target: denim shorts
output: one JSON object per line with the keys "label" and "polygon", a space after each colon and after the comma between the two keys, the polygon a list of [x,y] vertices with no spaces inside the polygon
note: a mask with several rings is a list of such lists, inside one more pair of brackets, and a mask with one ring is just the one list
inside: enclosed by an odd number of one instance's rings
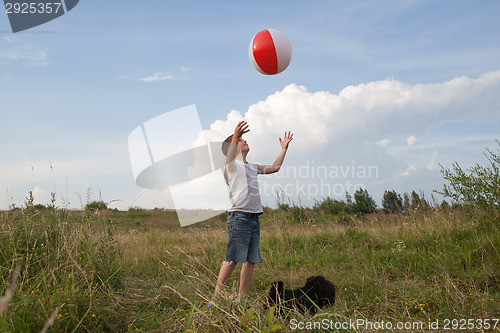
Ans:
{"label": "denim shorts", "polygon": [[228,212],[227,222],[228,240],[225,262],[235,262],[246,263],[244,262],[258,263],[262,262],[259,249],[260,233],[260,224],[258,214],[238,211]]}

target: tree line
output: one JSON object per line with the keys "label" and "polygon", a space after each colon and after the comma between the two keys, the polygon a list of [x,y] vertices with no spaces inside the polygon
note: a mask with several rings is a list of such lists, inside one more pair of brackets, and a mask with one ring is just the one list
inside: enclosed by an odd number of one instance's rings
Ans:
{"label": "tree line", "polygon": [[[488,163],[484,165],[477,164],[471,168],[464,170],[456,161],[451,168],[446,168],[440,165],[445,182],[442,191],[433,191],[449,201],[444,200],[438,205],[432,196],[432,204],[426,200],[423,193],[412,192],[401,195],[392,190],[385,190],[382,199],[382,206],[380,209],[366,189],[358,188],[352,196],[347,192],[345,200],[339,200],[329,197],[324,198],[320,201],[315,201],[313,209],[320,210],[334,215],[347,213],[362,214],[368,214],[380,211],[387,213],[406,213],[418,209],[426,210],[436,208],[444,209],[461,207],[474,208],[493,214],[494,219],[497,219],[500,206],[500,141],[496,139],[498,147],[497,152],[487,149],[484,154]],[[286,209],[290,207],[278,195],[278,209]]]}

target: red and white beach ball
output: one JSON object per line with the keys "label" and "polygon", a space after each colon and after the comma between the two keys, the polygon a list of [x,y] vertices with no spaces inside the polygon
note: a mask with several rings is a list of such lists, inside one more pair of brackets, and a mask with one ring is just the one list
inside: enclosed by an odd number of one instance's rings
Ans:
{"label": "red and white beach ball", "polygon": [[249,46],[249,58],[254,68],[262,74],[271,75],[280,73],[286,69],[290,63],[292,56],[292,47],[290,42],[286,35],[275,29],[267,29],[261,31],[254,36]]}

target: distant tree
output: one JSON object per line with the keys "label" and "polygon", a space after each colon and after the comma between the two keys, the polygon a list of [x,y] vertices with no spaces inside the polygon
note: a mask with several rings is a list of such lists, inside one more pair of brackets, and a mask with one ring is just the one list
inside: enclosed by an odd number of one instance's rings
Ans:
{"label": "distant tree", "polygon": [[91,211],[104,210],[108,209],[107,208],[107,204],[103,201],[93,201],[87,204],[86,203],[85,210]]}
{"label": "distant tree", "polygon": [[394,190],[390,191],[385,190],[382,200],[382,204],[383,208],[386,213],[392,213],[401,212],[403,208],[403,201],[401,195],[397,194]]}
{"label": "distant tree", "polygon": [[[452,169],[441,167],[441,172],[443,173],[444,179],[448,181],[449,185],[445,184],[443,190],[437,193],[450,198],[456,203],[478,207],[488,210],[495,211],[500,207],[500,155],[486,149],[485,155],[490,165],[486,166],[482,166],[478,164],[464,171],[456,161],[452,166]],[[500,140],[496,140],[499,147],[497,152],[500,152]]]}
{"label": "distant tree", "polygon": [[34,197],[32,191],[29,191],[28,196],[29,197],[26,197],[23,208],[28,211],[33,210],[34,208]]}
{"label": "distant tree", "polygon": [[41,211],[46,209],[46,206],[43,204],[37,203],[39,204],[36,204],[32,207],[37,211]]}
{"label": "distant tree", "polygon": [[410,206],[412,210],[417,209],[423,209],[425,210],[430,208],[431,207],[427,201],[426,202],[425,197],[423,193],[419,194],[421,195],[418,194],[414,191],[412,191],[411,196],[411,201]]}
{"label": "distant tree", "polygon": [[337,214],[346,212],[347,208],[347,207],[346,203],[341,200],[337,200],[332,198],[328,196],[328,197],[324,198],[321,202],[316,201],[313,208],[316,209],[322,210],[322,211],[333,215],[337,215]]}
{"label": "distant tree", "polygon": [[354,208],[354,212],[365,214],[373,213],[376,209],[376,204],[372,197],[368,194],[367,190],[359,188],[354,194],[354,201],[355,199]]}
{"label": "distant tree", "polygon": [[345,195],[346,197],[346,213],[350,213],[355,211],[355,209],[351,194],[348,192],[347,191]]}
{"label": "distant tree", "polygon": [[403,198],[403,208],[405,212],[408,212],[410,209],[410,204],[411,206],[410,199],[410,195],[409,197],[408,193],[404,193]]}
{"label": "distant tree", "polygon": [[421,207],[420,200],[420,196],[413,190],[411,194],[411,199],[410,205],[411,209],[416,209]]}

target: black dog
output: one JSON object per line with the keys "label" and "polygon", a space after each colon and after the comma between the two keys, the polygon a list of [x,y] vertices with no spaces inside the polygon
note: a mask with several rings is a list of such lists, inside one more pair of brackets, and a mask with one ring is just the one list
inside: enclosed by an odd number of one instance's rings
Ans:
{"label": "black dog", "polygon": [[321,275],[308,277],[306,283],[303,287],[292,290],[285,289],[282,281],[273,282],[268,294],[268,303],[270,307],[276,305],[276,312],[283,315],[283,309],[295,309],[304,314],[307,311],[313,314],[317,313],[318,308],[334,305],[335,301],[335,286]]}

